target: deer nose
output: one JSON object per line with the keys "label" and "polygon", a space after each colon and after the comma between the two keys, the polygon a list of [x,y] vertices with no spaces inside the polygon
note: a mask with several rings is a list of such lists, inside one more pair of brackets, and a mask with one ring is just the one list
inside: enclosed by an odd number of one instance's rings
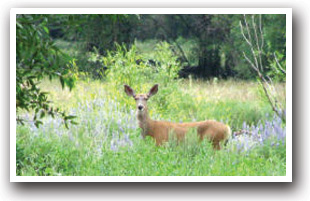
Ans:
{"label": "deer nose", "polygon": [[143,109],[143,105],[139,105],[138,108],[140,110],[142,110]]}

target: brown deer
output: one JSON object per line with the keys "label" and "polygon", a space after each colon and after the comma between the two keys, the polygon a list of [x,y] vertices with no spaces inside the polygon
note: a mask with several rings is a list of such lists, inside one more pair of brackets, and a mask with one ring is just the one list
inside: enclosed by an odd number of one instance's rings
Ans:
{"label": "brown deer", "polygon": [[126,94],[134,98],[136,102],[137,112],[137,117],[139,124],[139,126],[142,130],[142,137],[145,138],[145,136],[150,136],[154,138],[156,142],[156,145],[160,145],[164,142],[167,142],[169,139],[169,134],[175,134],[178,141],[183,140],[188,130],[192,128],[196,130],[199,137],[200,141],[206,138],[212,143],[214,149],[219,150],[221,147],[221,143],[226,141],[230,137],[231,133],[230,127],[220,122],[212,120],[208,120],[199,122],[185,123],[175,123],[164,121],[159,121],[153,120],[148,116],[147,100],[158,92],[158,86],[156,83],[150,90],[147,94],[135,94],[134,90],[128,85],[124,85]]}

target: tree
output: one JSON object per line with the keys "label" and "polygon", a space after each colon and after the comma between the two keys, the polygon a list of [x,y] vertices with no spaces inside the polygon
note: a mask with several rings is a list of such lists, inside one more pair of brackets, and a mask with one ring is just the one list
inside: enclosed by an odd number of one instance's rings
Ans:
{"label": "tree", "polygon": [[116,44],[126,45],[128,49],[134,41],[134,34],[136,27],[136,25],[139,21],[139,15],[113,14],[93,14],[89,15],[73,14],[62,14],[60,15],[49,15],[49,20],[48,27],[51,32],[51,37],[55,40],[60,41],[60,45],[64,41],[74,45],[76,47],[74,53],[69,51],[68,53],[72,56],[78,58],[76,61],[78,65],[79,70],[90,75],[95,79],[102,78],[107,67],[101,65],[99,61],[95,61],[89,62],[88,54],[91,52],[105,56],[108,51],[115,50],[117,49]]}
{"label": "tree", "polygon": [[60,51],[54,44],[49,35],[49,30],[47,26],[49,19],[49,15],[17,15],[16,18],[16,100],[17,122],[23,124],[26,120],[18,116],[21,110],[32,111],[34,112],[33,121],[37,127],[43,122],[39,120],[46,115],[54,116],[58,115],[63,119],[66,126],[67,126],[69,122],[76,123],[71,120],[75,117],[69,115],[57,108],[52,107],[47,95],[49,93],[41,91],[38,85],[40,80],[47,76],[49,79],[58,78],[63,88],[66,86],[72,89],[76,78],[74,75],[75,71],[75,63],[65,54]]}
{"label": "tree", "polygon": [[142,30],[143,36],[138,35],[138,38],[142,37],[144,40],[146,36],[149,38],[156,38],[167,41],[175,46],[179,56],[183,62],[189,65],[189,61],[185,53],[182,48],[182,44],[178,43],[177,40],[180,36],[186,39],[192,39],[196,41],[197,46],[195,50],[198,65],[195,69],[197,76],[206,78],[223,76],[226,69],[221,67],[221,61],[220,52],[222,43],[229,33],[230,29],[231,19],[231,15],[208,15],[204,14],[186,15],[179,14],[177,15],[142,15],[142,21],[147,22],[148,26],[143,26],[137,28]]}
{"label": "tree", "polygon": [[[249,24],[246,15],[244,15],[244,19],[243,24],[240,20],[240,26],[242,35],[251,50],[251,55],[247,55],[244,51],[243,55],[250,65],[255,71],[258,77],[258,79],[266,97],[267,97],[268,101],[271,106],[273,111],[284,121],[286,119],[284,106],[280,103],[277,99],[276,91],[272,79],[267,72],[263,59],[264,57],[264,36],[262,26],[262,18],[260,14],[257,22],[255,15],[251,15],[251,21]],[[272,70],[281,72],[285,78],[286,75],[286,71],[279,62],[274,52],[274,58],[276,63],[276,67]]]}

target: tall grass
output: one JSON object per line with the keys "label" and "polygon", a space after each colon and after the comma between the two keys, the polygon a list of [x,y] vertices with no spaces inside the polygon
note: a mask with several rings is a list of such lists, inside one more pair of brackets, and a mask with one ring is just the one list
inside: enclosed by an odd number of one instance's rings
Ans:
{"label": "tall grass", "polygon": [[[105,83],[80,81],[75,90],[64,95],[54,96],[61,93],[61,87],[53,87],[57,84],[43,83],[42,87],[51,90],[56,105],[65,106],[70,109],[71,113],[78,116],[79,125],[71,125],[69,129],[65,129],[59,119],[45,118],[43,127],[37,128],[32,124],[17,127],[17,175],[24,175],[285,175],[285,137],[283,125],[279,123],[273,123],[277,120],[268,121],[274,116],[264,116],[255,123],[246,123],[253,114],[243,112],[243,107],[236,107],[231,103],[224,106],[220,103],[213,103],[211,107],[204,106],[201,110],[194,111],[193,103],[189,104],[183,99],[182,107],[171,109],[167,112],[162,113],[154,109],[156,102],[150,100],[151,116],[156,119],[163,119],[175,121],[199,120],[207,116],[216,120],[217,115],[213,106],[229,108],[231,113],[245,113],[244,117],[240,115],[238,122],[244,122],[240,127],[236,126],[234,131],[241,130],[244,134],[232,138],[224,150],[214,153],[207,140],[201,144],[169,145],[161,147],[156,147],[152,139],[141,140],[140,130],[137,126],[134,108],[134,100],[130,102],[130,108],[118,100],[113,98],[113,94],[107,94],[109,85]],[[252,107],[251,102],[247,102],[248,106]],[[188,111],[193,116],[186,116]],[[227,121],[233,123],[229,116]],[[237,81],[234,87],[238,87]],[[202,112],[209,115],[201,115]],[[263,139],[258,137],[264,135]],[[185,87],[180,90],[187,90]],[[220,100],[225,103],[224,99]]]}
{"label": "tall grass", "polygon": [[[55,82],[44,81],[40,86],[45,90],[50,92],[50,96],[56,106],[62,107],[77,116],[78,125],[70,125],[68,130],[64,127],[59,119],[45,118],[44,123],[39,129],[31,123],[31,114],[26,112],[22,114],[30,123],[23,126],[17,125],[16,142],[17,175],[165,175],[175,176],[184,175],[286,175],[286,156],[285,125],[272,114],[269,105],[258,96],[256,83],[230,80],[226,81],[214,81],[178,80],[175,73],[179,68],[176,58],[172,57],[168,44],[160,44],[157,49],[161,65],[150,67],[146,63],[138,64],[134,61],[142,56],[137,53],[134,48],[129,50],[119,47],[118,52],[112,52],[106,57],[102,57],[102,62],[113,67],[109,69],[107,80],[103,81],[97,81],[89,79],[78,81],[76,86],[72,91],[64,90]],[[232,127],[234,134],[225,148],[220,151],[214,152],[209,142],[196,143],[195,134],[191,132],[188,139],[184,143],[176,144],[173,139],[164,146],[156,147],[154,141],[150,138],[142,139],[135,115],[135,104],[133,99],[125,95],[123,88],[124,83],[131,85],[137,92],[145,93],[155,83],[159,83],[159,92],[149,100],[149,115],[154,119],[168,120],[175,122],[198,121],[208,119],[213,119],[224,122]],[[285,87],[279,84],[278,88],[285,92]],[[129,70],[124,70],[125,65]]]}

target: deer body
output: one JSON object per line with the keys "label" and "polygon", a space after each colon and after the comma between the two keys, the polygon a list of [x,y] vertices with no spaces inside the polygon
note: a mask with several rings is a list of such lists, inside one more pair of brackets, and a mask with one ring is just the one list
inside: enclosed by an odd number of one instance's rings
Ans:
{"label": "deer body", "polygon": [[160,121],[152,120],[148,115],[147,105],[146,103],[149,98],[153,95],[157,93],[158,89],[158,85],[156,85],[152,88],[148,94],[140,94],[136,95],[132,89],[129,86],[125,85],[125,91],[127,95],[135,97],[137,108],[137,117],[139,126],[142,130],[142,137],[149,136],[155,139],[156,145],[160,145],[164,142],[168,142],[170,134],[174,134],[179,142],[184,139],[187,132],[191,129],[195,129],[198,135],[200,140],[206,138],[211,141],[214,149],[220,149],[220,143],[226,141],[230,137],[231,133],[229,126],[217,121],[212,120],[208,120],[199,122],[183,123],[175,123],[164,121]]}

